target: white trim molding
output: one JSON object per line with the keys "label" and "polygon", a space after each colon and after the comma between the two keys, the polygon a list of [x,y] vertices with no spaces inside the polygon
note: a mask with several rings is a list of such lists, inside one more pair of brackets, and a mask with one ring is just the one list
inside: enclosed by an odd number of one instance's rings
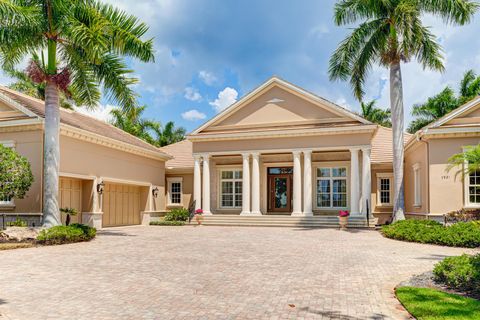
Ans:
{"label": "white trim molding", "polygon": [[[168,177],[166,178],[167,182],[167,207],[176,207],[174,206],[182,207],[183,205],[183,177]],[[177,203],[172,202],[172,183],[180,183],[180,201],[181,202]]]}
{"label": "white trim molding", "polygon": [[[393,205],[393,173],[391,172],[381,172],[383,173],[378,173],[376,174],[377,184],[377,193],[376,191],[377,197],[376,206],[379,207],[392,207]],[[381,179],[388,179],[389,181],[389,191],[388,189],[389,197],[389,202],[384,204],[381,200],[381,191],[388,191],[386,190],[381,190]]]}

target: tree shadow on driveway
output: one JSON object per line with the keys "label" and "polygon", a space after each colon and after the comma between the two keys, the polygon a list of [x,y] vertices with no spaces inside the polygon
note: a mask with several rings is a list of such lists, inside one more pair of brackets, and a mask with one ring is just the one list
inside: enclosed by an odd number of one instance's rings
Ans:
{"label": "tree shadow on driveway", "polygon": [[385,319],[385,316],[381,314],[374,314],[371,316],[367,318],[360,318],[343,314],[341,312],[332,310],[326,311],[313,309],[309,307],[301,307],[303,308],[299,308],[299,310],[329,318],[339,320],[366,320],[364,319],[378,320]]}
{"label": "tree shadow on driveway", "polygon": [[132,234],[128,233],[118,230],[99,230],[97,233],[97,235],[106,236],[115,236],[132,237],[136,237],[137,235]]}

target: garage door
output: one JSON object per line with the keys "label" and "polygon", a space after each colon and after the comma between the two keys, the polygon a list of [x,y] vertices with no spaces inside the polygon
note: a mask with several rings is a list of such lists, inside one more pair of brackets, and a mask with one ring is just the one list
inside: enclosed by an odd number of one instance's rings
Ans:
{"label": "garage door", "polygon": [[[72,208],[77,209],[78,215],[74,216],[71,216],[71,223],[81,222],[82,202],[82,180],[78,179],[61,177],[59,181],[60,182],[59,189],[59,202],[60,208]],[[65,224],[66,214],[62,214],[62,223]]]}
{"label": "garage door", "polygon": [[104,227],[140,224],[140,187],[129,185],[106,183],[105,185],[103,197],[103,214],[102,223]]}

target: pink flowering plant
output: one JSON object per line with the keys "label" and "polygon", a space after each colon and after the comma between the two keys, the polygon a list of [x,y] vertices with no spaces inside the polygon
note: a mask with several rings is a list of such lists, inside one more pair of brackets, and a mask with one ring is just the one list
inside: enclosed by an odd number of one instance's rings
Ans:
{"label": "pink flowering plant", "polygon": [[350,214],[348,210],[340,210],[339,213],[339,217],[348,217]]}
{"label": "pink flowering plant", "polygon": [[195,209],[195,214],[196,214],[200,215],[203,214],[203,210],[201,209],[197,209],[196,211]]}

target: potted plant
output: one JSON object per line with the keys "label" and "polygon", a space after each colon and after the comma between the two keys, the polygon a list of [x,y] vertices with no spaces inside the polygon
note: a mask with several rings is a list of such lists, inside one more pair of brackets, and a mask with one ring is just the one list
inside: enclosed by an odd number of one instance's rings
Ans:
{"label": "potted plant", "polygon": [[348,223],[349,211],[345,210],[340,210],[338,215],[339,219],[340,228],[343,230],[347,228]]}
{"label": "potted plant", "polygon": [[203,218],[203,211],[202,209],[198,209],[196,210],[195,211],[195,220],[196,220],[198,225],[201,225]]}
{"label": "potted plant", "polygon": [[69,225],[71,220],[71,216],[74,216],[78,214],[77,210],[73,208],[64,207],[66,208],[60,208],[60,212],[66,214],[66,220],[65,225],[67,226]]}

